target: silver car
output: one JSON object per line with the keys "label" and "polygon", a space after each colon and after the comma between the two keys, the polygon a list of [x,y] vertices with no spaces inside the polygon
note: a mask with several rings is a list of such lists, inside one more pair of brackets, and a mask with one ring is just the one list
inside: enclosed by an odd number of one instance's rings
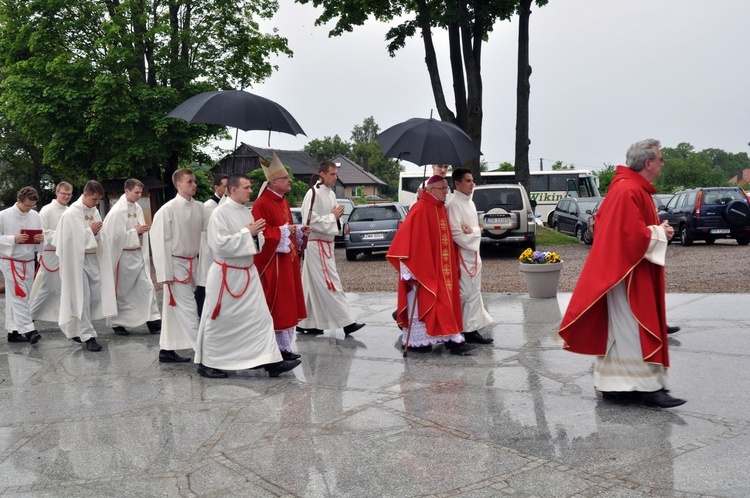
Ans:
{"label": "silver car", "polygon": [[354,207],[344,228],[344,238],[347,260],[354,261],[359,253],[371,254],[378,251],[387,251],[398,229],[406,216],[408,209],[399,203],[380,203],[375,205],[361,205]]}

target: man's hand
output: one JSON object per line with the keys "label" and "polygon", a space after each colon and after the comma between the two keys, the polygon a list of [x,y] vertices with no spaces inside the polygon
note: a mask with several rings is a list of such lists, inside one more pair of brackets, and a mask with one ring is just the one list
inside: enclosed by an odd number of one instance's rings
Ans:
{"label": "man's hand", "polygon": [[103,224],[101,221],[97,221],[90,224],[89,226],[94,234],[96,236],[101,229]]}
{"label": "man's hand", "polygon": [[14,241],[17,245],[18,244],[26,243],[29,237],[30,236],[26,233],[19,233],[14,236]]}
{"label": "man's hand", "polygon": [[304,236],[309,236],[309,235],[311,232],[311,226],[307,225],[305,225],[300,227]]}
{"label": "man's hand", "polygon": [[34,242],[38,244],[38,243],[42,243],[44,240],[44,235],[42,234],[36,234],[34,237]]}
{"label": "man's hand", "polygon": [[469,226],[469,225],[461,223],[461,229],[464,234],[471,234],[473,231],[472,227]]}
{"label": "man's hand", "polygon": [[250,232],[253,237],[257,236],[259,232],[260,233],[264,231],[266,224],[265,219],[260,219],[246,225],[246,226]]}
{"label": "man's hand", "polygon": [[332,209],[332,213],[333,213],[336,219],[340,219],[340,218],[344,213],[345,208],[342,204]]}
{"label": "man's hand", "polygon": [[668,240],[672,239],[674,235],[674,231],[673,227],[670,226],[668,220],[664,220],[661,224],[661,225],[665,230],[666,235]]}
{"label": "man's hand", "polygon": [[149,225],[142,225],[138,224],[133,228],[135,228],[138,235],[141,235],[146,232],[149,231]]}

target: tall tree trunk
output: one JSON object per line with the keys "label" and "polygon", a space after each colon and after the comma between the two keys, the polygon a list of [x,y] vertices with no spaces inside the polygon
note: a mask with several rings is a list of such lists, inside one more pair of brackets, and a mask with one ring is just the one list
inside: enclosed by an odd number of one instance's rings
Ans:
{"label": "tall tree trunk", "polygon": [[532,0],[521,0],[519,10],[518,60],[517,91],[516,139],[515,146],[515,180],[522,184],[528,193],[530,193],[529,142],[529,111],[531,67],[529,63],[529,24]]}
{"label": "tall tree trunk", "polygon": [[441,81],[437,62],[437,58],[432,38],[429,10],[425,0],[418,0],[418,13],[417,15],[425,49],[425,62],[427,67],[433,93],[440,118],[444,121],[454,122],[455,118],[454,114],[447,106]]}
{"label": "tall tree trunk", "polygon": [[[484,28],[481,20],[477,15],[471,27],[466,25],[461,28],[463,56],[467,83],[466,118],[466,124],[463,128],[477,147],[481,149],[482,137],[483,105],[483,89],[481,73],[481,57],[482,35]],[[480,158],[476,157],[464,165],[471,170],[476,182],[481,181]]]}

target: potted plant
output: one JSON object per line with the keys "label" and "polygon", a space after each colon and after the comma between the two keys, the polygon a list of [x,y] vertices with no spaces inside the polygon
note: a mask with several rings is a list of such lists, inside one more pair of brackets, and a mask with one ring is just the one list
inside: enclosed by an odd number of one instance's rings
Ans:
{"label": "potted plant", "polygon": [[520,263],[520,267],[525,279],[530,298],[549,298],[556,297],[558,284],[563,263],[559,255],[554,252],[533,251],[531,248],[527,248],[519,257]]}

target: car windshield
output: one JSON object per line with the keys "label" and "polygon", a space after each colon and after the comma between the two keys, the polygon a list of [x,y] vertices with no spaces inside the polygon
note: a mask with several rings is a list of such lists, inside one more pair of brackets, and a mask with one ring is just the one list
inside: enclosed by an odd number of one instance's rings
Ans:
{"label": "car windshield", "polygon": [[399,215],[395,206],[387,206],[373,207],[370,206],[366,207],[359,207],[353,210],[349,218],[349,222],[380,221],[384,220],[399,219]]}
{"label": "car windshield", "polygon": [[485,212],[494,207],[502,207],[511,210],[523,210],[523,201],[520,193],[518,189],[505,189],[499,188],[497,189],[487,189],[475,190],[472,198],[478,212]]}

